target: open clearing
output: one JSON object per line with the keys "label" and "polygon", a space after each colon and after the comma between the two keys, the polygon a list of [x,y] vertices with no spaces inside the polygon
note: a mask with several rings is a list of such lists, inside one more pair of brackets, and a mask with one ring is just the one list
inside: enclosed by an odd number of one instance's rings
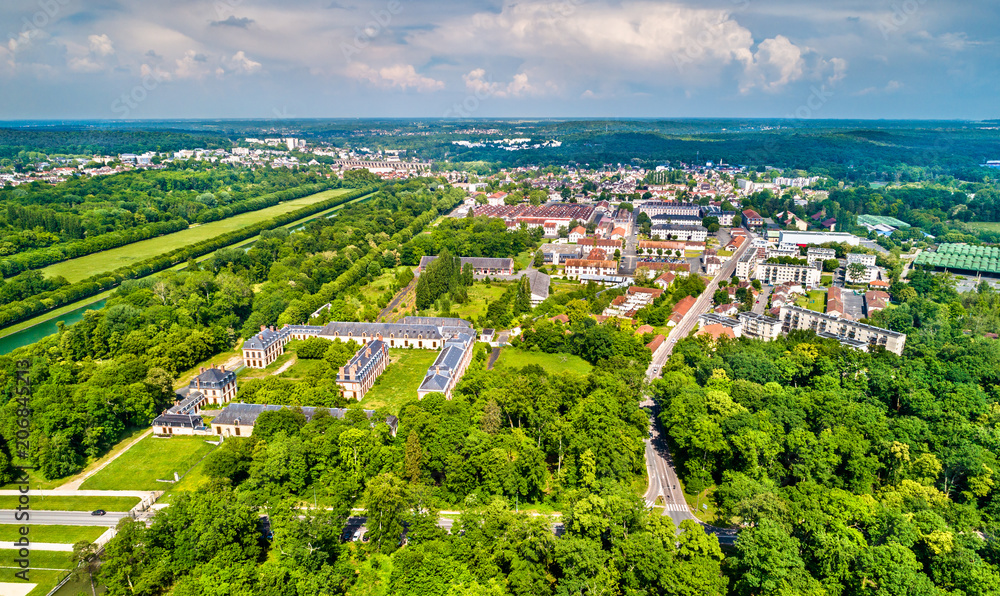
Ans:
{"label": "open clearing", "polygon": [[398,414],[401,406],[410,401],[417,399],[417,390],[426,375],[427,370],[437,357],[439,350],[430,350],[400,348],[389,350],[390,363],[384,373],[378,378],[373,386],[360,402],[365,409],[376,409],[380,407],[388,407],[394,414]]}
{"label": "open clearing", "polygon": [[530,365],[538,365],[551,374],[560,374],[566,372],[583,375],[589,374],[593,366],[578,356],[567,354],[552,354],[520,350],[510,347],[504,347],[494,368],[520,368]]}
{"label": "open clearing", "polygon": [[966,224],[970,229],[987,231],[1000,232],[1000,222],[970,222]]}
{"label": "open clearing", "polygon": [[822,313],[825,312],[826,296],[826,292],[820,291],[811,291],[805,296],[800,296],[795,300],[796,305],[811,310]]}
{"label": "open clearing", "polygon": [[171,483],[157,482],[158,479],[173,480],[175,472],[182,476],[204,457],[214,449],[214,445],[207,443],[204,436],[187,437],[177,436],[166,439],[149,436],[141,441],[124,454],[95,475],[87,479],[81,486],[81,490],[166,490],[172,487]]}
{"label": "open clearing", "polygon": [[98,273],[112,271],[122,266],[156,256],[197,242],[215,237],[334,197],[349,192],[351,189],[331,189],[256,211],[244,213],[223,220],[192,226],[185,230],[54,264],[40,270],[48,277],[63,275],[71,284]]}

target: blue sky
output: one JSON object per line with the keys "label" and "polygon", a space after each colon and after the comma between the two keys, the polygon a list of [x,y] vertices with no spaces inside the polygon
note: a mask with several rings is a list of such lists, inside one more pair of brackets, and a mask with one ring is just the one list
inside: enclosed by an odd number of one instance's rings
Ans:
{"label": "blue sky", "polygon": [[307,0],[300,2],[265,0],[127,0],[6,0],[0,12],[0,119],[366,117],[749,117],[986,119],[1000,117],[999,3],[994,0],[943,2],[936,0],[720,0],[664,2],[548,1]]}

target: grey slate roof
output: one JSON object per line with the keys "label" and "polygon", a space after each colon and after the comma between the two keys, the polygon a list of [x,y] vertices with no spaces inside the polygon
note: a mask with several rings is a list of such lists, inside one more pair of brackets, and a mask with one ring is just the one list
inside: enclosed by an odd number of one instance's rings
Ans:
{"label": "grey slate roof", "polygon": [[199,379],[201,383],[201,388],[220,389],[227,384],[234,382],[236,378],[236,372],[231,370],[223,372],[221,369],[213,368],[209,368],[195,377],[189,384],[189,388],[197,388]]}
{"label": "grey slate roof", "polygon": [[204,427],[204,421],[200,416],[187,414],[178,414],[166,413],[155,418],[152,424],[153,427],[161,426],[159,427],[188,428],[199,428]]}
{"label": "grey slate roof", "polygon": [[[513,260],[509,258],[468,257],[460,257],[461,265],[469,264],[475,269],[509,269],[513,268]],[[421,258],[419,266],[422,269],[438,258],[437,256],[425,256]]]}
{"label": "grey slate roof", "polygon": [[525,275],[529,280],[531,293],[543,299],[547,298],[549,296],[550,278],[551,277],[536,270],[530,270],[525,273]]}
{"label": "grey slate roof", "polygon": [[[218,416],[212,420],[212,424],[230,425],[253,426],[260,415],[265,412],[272,411],[278,411],[291,406],[248,404],[240,402],[234,402],[227,405]],[[328,408],[304,406],[299,408],[309,422],[321,409],[326,411],[334,418],[343,419],[349,409],[339,408]],[[388,426],[395,432],[399,419],[391,415],[384,419]],[[368,418],[372,419],[377,413],[373,410],[363,410]]]}

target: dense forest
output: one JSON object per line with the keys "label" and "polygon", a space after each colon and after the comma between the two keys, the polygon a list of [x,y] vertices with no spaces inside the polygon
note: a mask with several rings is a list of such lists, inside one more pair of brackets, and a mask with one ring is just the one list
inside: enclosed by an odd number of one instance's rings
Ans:
{"label": "dense forest", "polygon": [[1000,492],[996,491],[1000,389],[1000,343],[982,334],[1000,332],[1000,294],[984,285],[980,293],[957,295],[942,276],[928,276],[904,305],[878,313],[873,321],[909,334],[903,358],[881,351],[869,355],[800,331],[771,343],[743,340],[711,343],[703,337],[680,341],[654,389],[661,407],[660,419],[670,435],[682,480],[690,493],[711,487],[719,523],[742,526],[735,554],[725,564],[735,594],[945,594],[990,595],[1000,593]]}

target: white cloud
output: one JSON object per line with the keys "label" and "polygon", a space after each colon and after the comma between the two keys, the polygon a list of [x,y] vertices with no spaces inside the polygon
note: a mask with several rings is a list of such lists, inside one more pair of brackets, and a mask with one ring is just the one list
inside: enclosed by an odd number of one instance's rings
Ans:
{"label": "white cloud", "polygon": [[176,67],[174,71],[173,76],[178,79],[186,79],[190,78],[199,79],[210,73],[213,69],[209,67],[207,57],[194,50],[187,50],[182,58],[175,60]]}
{"label": "white cloud", "polygon": [[88,38],[90,45],[90,52],[98,56],[106,56],[116,53],[111,39],[105,34],[101,35],[90,35]]}
{"label": "white cloud", "polygon": [[540,86],[531,82],[528,74],[523,72],[515,74],[510,82],[506,83],[493,82],[484,69],[480,68],[469,72],[463,78],[467,90],[479,97],[486,97],[490,96],[503,98],[512,97],[516,98],[545,95],[557,91],[556,85],[548,81]]}
{"label": "white cloud", "polygon": [[262,67],[261,63],[248,58],[243,50],[240,50],[227,61],[232,70],[240,74],[252,74],[260,71]]}
{"label": "white cloud", "polygon": [[740,88],[741,92],[745,93],[756,87],[771,93],[780,91],[789,83],[802,77],[804,73],[805,62],[802,49],[797,46],[784,36],[779,35],[774,38],[765,40],[759,44],[751,62],[747,64]]}
{"label": "white cloud", "polygon": [[381,68],[377,70],[363,63],[353,63],[347,68],[346,75],[352,78],[367,81],[374,85],[386,88],[398,87],[404,90],[412,89],[421,92],[433,92],[444,88],[444,82],[418,74],[412,64],[398,64]]}

